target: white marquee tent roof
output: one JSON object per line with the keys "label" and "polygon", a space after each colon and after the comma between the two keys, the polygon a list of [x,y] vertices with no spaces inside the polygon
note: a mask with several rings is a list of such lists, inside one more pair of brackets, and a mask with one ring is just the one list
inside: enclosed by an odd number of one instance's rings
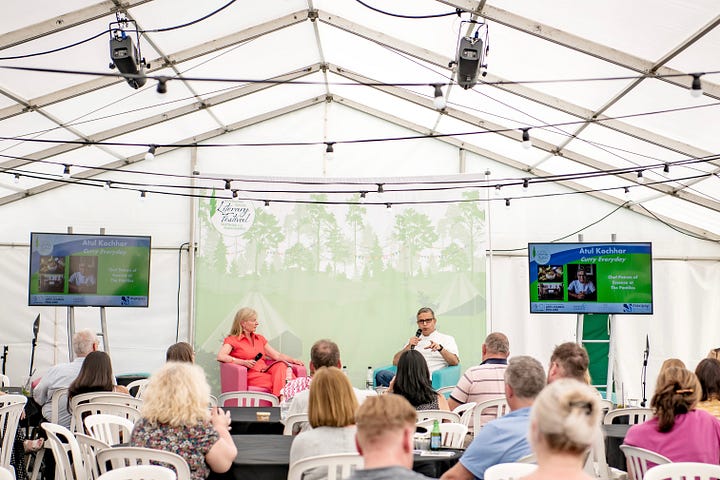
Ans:
{"label": "white marquee tent roof", "polygon": [[[491,173],[489,184],[502,186],[498,201],[548,193],[542,182],[525,191],[512,187],[527,178],[579,174],[580,178],[560,177],[559,184],[660,220],[698,236],[720,240],[720,195],[718,190],[720,97],[720,46],[720,9],[714,0],[637,1],[631,2],[420,0],[399,3],[370,0],[289,0],[262,2],[157,0],[34,2],[4,1],[0,40],[0,167],[0,205],[8,204],[65,185],[60,173],[69,164],[73,179],[99,187],[109,178],[117,189],[133,177],[105,169],[133,169],[151,145],[159,145],[157,156],[199,142],[200,172],[238,180],[244,175],[359,177],[417,175],[420,163],[424,174]],[[133,90],[121,79],[92,74],[109,72],[108,26],[119,10],[139,25],[142,53],[151,66],[147,75],[170,77],[167,94],[158,96],[153,78],[140,90]],[[487,22],[489,33],[488,73],[474,89],[464,90],[454,83],[449,63],[454,59],[459,35],[478,27],[466,22],[471,18]],[[123,185],[134,190],[190,192],[161,186],[168,184],[189,185],[187,178],[156,178],[152,185]],[[448,105],[441,113],[433,108],[433,83],[441,83]],[[4,67],[29,67],[90,72],[86,75],[15,70]],[[692,73],[702,73],[703,97],[691,97]],[[441,134],[436,140],[416,139],[357,143],[353,141],[430,135]],[[519,147],[523,128],[528,128],[534,147],[526,151]],[[399,18],[369,8],[407,16],[470,12],[433,18]],[[221,11],[191,25],[164,32],[152,31],[189,23],[225,6]],[[330,165],[325,158],[326,143],[333,143],[337,158]],[[437,146],[453,146],[460,154],[449,159]],[[498,177],[485,159],[508,168]],[[73,47],[42,55],[29,56],[78,43]],[[226,82],[195,81],[187,78],[222,79]]]}

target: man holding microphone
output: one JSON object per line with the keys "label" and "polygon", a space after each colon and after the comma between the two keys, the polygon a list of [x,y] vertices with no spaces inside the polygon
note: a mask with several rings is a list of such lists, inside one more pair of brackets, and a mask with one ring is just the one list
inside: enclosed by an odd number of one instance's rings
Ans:
{"label": "man holding microphone", "polygon": [[[459,352],[454,337],[436,331],[437,320],[432,309],[428,307],[423,307],[417,313],[417,323],[418,329],[415,336],[410,337],[407,344],[393,356],[393,365],[397,365],[399,359],[402,353],[411,349],[416,349],[422,354],[426,361],[431,375],[435,371],[445,367],[459,364]],[[376,386],[388,386],[394,374],[391,370],[380,370],[375,373]]]}

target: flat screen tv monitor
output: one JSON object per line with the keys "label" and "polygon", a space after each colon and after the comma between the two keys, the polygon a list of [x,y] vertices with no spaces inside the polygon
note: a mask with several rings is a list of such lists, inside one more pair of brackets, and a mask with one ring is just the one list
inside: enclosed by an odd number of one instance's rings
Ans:
{"label": "flat screen tv monitor", "polygon": [[30,306],[84,306],[107,307],[148,307],[151,236],[86,235],[82,234],[31,233],[30,266],[28,296]]}
{"label": "flat screen tv monitor", "polygon": [[653,314],[651,243],[530,243],[528,247],[530,298],[530,313],[617,314]]}

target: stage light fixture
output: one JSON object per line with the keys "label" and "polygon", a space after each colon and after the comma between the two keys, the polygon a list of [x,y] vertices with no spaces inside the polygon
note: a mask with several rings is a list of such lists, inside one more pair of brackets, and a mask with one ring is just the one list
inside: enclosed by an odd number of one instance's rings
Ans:
{"label": "stage light fixture", "polygon": [[457,68],[457,82],[462,88],[467,89],[472,88],[477,82],[478,73],[482,65],[483,56],[483,42],[481,39],[467,36],[461,38],[459,43],[456,60]]}
{"label": "stage light fixture", "polygon": [[115,35],[110,40],[110,57],[112,62],[110,68],[117,68],[122,74],[127,75],[125,78],[127,82],[132,88],[137,89],[145,85],[147,79],[144,76],[144,59],[141,60],[138,50],[133,43],[132,38],[123,31],[115,31]]}

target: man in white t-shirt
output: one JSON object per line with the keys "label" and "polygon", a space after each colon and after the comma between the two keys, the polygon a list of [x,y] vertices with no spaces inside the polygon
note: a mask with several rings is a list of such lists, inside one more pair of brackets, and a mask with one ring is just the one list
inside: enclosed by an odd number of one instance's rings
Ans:
{"label": "man in white t-shirt", "polygon": [[[393,356],[393,365],[397,365],[399,359],[404,351],[415,349],[422,354],[427,363],[430,374],[442,368],[459,364],[459,351],[454,337],[436,331],[437,320],[432,309],[428,307],[422,307],[417,314],[417,323],[420,336],[412,336],[404,347]],[[375,373],[376,386],[388,386],[394,374],[391,370],[380,370]]]}

